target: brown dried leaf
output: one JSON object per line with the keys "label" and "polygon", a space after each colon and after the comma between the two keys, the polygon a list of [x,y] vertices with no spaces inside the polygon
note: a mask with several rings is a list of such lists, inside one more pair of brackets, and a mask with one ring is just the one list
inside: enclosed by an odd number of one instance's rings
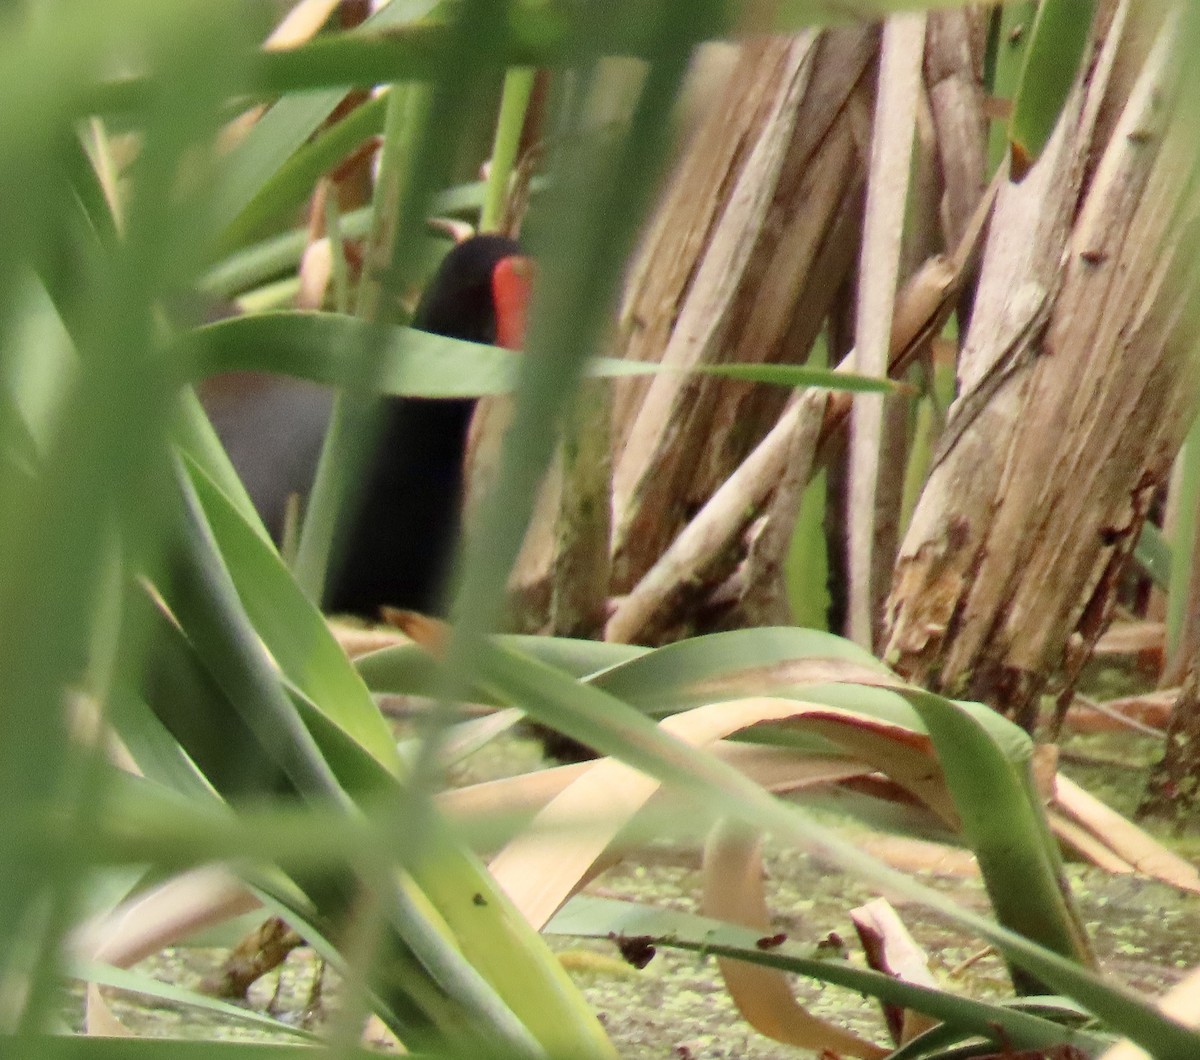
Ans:
{"label": "brown dried leaf", "polygon": [[1149,651],[1163,652],[1165,644],[1165,623],[1156,621],[1137,620],[1115,621],[1100,638],[1093,651],[1098,655],[1135,655]]}
{"label": "brown dried leaf", "polygon": [[[797,1047],[877,1060],[890,1052],[812,1014],[795,1001],[785,973],[731,958],[717,957],[718,965],[730,995],[745,1019],[762,1034]],[[761,836],[745,826],[726,821],[715,827],[705,850],[702,911],[706,915],[766,932],[771,929],[762,883]]]}
{"label": "brown dried leaf", "polygon": [[449,637],[450,627],[444,621],[424,615],[418,612],[385,606],[381,608],[381,616],[386,623],[398,629],[425,650],[436,657],[443,653]]}
{"label": "brown dried leaf", "polygon": [[1128,729],[1151,730],[1146,734],[1162,734],[1168,725],[1180,688],[1176,686],[1139,695],[1095,702],[1077,695],[1066,718],[1066,725],[1072,731],[1081,733],[1120,731]]}
{"label": "brown dried leaf", "polygon": [[[185,873],[91,921],[76,932],[70,943],[72,951],[88,959],[124,968],[197,931],[258,908],[260,903],[245,885],[223,869],[207,868]],[[86,1032],[91,1035],[128,1035],[128,1031],[112,1012],[94,984],[89,984],[85,1015]]]}
{"label": "brown dried leaf", "polygon": [[865,836],[859,844],[865,852],[902,872],[911,873],[920,872],[960,878],[974,878],[979,876],[980,870],[974,854],[966,849],[928,840],[896,835]]}
{"label": "brown dried leaf", "polygon": [[1082,826],[1119,857],[1125,860],[1139,872],[1189,892],[1200,893],[1200,870],[1165,848],[1135,824],[1122,816],[1061,774],[1057,781],[1054,807],[1068,819]]}
{"label": "brown dried leaf", "polygon": [[[586,882],[615,838],[659,790],[659,782],[616,760],[607,759],[591,764],[540,812],[529,830],[509,843],[491,863],[490,870],[528,919],[538,928],[545,924],[557,909]],[[696,748],[762,724],[798,724],[827,736],[869,764],[884,770],[949,822],[957,821],[928,737],[904,728],[868,719],[855,712],[788,699],[752,697],[698,707],[665,719],[659,727]]]}
{"label": "brown dried leaf", "polygon": [[407,643],[410,639],[403,634],[382,628],[368,628],[351,626],[336,622],[330,622],[331,631],[344,651],[352,660],[371,652]]}
{"label": "brown dried leaf", "polygon": [[[868,966],[899,980],[936,989],[940,986],[929,970],[927,956],[912,937],[889,902],[883,898],[877,898],[849,912],[866,955]],[[883,1007],[886,1020],[895,1042],[902,1044],[935,1025],[937,1020],[897,1005],[884,1003]]]}
{"label": "brown dried leaf", "polygon": [[[533,817],[571,784],[588,771],[594,763],[582,762],[444,791],[437,796],[439,807],[451,818],[476,824]],[[711,748],[717,757],[739,769],[758,784],[777,794],[839,782],[870,773],[872,769],[852,760],[804,754],[789,749],[720,740]],[[647,811],[672,813],[671,793],[659,792],[646,807]],[[623,844],[607,852],[615,857],[629,852]]]}

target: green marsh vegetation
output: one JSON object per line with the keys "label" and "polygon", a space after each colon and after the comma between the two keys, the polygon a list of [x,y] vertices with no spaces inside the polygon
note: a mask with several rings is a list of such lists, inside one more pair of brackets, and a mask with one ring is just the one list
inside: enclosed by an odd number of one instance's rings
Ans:
{"label": "green marsh vegetation", "polygon": [[[65,980],[130,985],[121,968],[196,929],[260,906],[288,921],[341,975],[341,1002],[318,1042],[304,1031],[269,1055],[355,1055],[369,1013],[414,1055],[616,1056],[610,1036],[540,931],[614,939],[632,964],[660,945],[715,960],[741,1015],[788,1046],[857,1056],[1102,1055],[1123,1035],[1160,1059],[1196,1056],[1200,1037],[1099,971],[1058,844],[1091,820],[1090,855],[1139,860],[1123,834],[1063,780],[1052,804],[1030,735],[1066,718],[1078,676],[1118,605],[1152,616],[1149,592],[1122,580],[1132,565],[1163,587],[1167,656],[1179,682],[1156,802],[1186,813],[1196,777],[1186,738],[1195,722],[1194,523],[1194,159],[1191,7],[1050,1],[985,11],[893,4],[788,3],[420,1],[297,5],[314,30],[262,49],[281,12],[263,3],[10,3],[0,35],[0,380],[0,795],[0,1030],[6,1055],[146,1056],[155,1043],[59,1033]],[[350,661],[317,609],[338,511],[353,483],[380,394],[493,395],[512,391],[510,422],[472,514],[447,628],[411,621],[408,639]],[[768,926],[759,870],[761,836],[927,908],[1001,953],[1012,995],[984,1001],[789,939]],[[342,387],[316,488],[282,557],[266,535],[195,397],[207,377],[232,369],[292,375]],[[405,328],[414,293],[448,244],[426,226],[435,215],[495,228],[520,223],[539,275],[525,355],[438,339]],[[967,907],[867,852],[856,833],[805,810],[802,795],[837,783],[920,804],[925,827],[971,848],[990,903]],[[576,892],[601,867],[669,838],[704,846],[701,914]],[[441,792],[443,774],[524,716],[611,756],[595,764]],[[888,1002],[901,1044],[813,1019],[788,992],[795,974]],[[1143,527],[1183,442],[1173,534]],[[382,694],[426,697],[400,742],[375,701]],[[168,1046],[179,1057],[268,1055],[245,1045],[201,1038]],[[813,599],[813,565],[832,541],[834,623]],[[116,1031],[101,993],[89,991],[88,1029]],[[1196,886],[1187,862],[1157,862],[1175,885]]]}

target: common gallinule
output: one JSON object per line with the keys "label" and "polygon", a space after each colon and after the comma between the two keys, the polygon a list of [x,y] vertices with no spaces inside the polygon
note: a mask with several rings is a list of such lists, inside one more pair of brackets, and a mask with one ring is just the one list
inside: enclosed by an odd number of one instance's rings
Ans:
{"label": "common gallinule", "polygon": [[[463,460],[474,400],[405,398],[387,399],[375,446],[367,461],[359,495],[344,516],[324,600],[325,610],[376,618],[381,605],[435,613],[460,532],[463,485]],[[207,410],[260,515],[278,542],[291,494],[308,495],[333,404],[329,390],[292,379],[255,377],[228,382],[203,397]],[[447,254],[421,298],[412,322],[415,328],[463,340],[519,348],[523,341],[531,271],[518,243],[497,235],[478,235],[459,243]]]}

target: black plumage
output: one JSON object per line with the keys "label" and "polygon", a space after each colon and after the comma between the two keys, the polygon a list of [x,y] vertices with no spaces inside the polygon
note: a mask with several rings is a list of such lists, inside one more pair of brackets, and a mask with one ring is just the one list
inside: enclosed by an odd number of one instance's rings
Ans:
{"label": "black plumage", "polygon": [[[343,514],[324,602],[326,610],[375,618],[381,605],[437,613],[460,533],[463,486],[463,460],[474,400],[391,398],[385,401],[378,436],[367,462],[359,493]],[[333,400],[328,391],[292,380],[271,380],[224,399],[206,400],[210,416],[267,527],[277,539],[282,531],[288,494],[309,492]],[[497,311],[493,294],[493,276],[500,261],[522,254],[518,244],[501,236],[483,235],[464,241],[447,254],[419,302],[412,326],[449,337],[490,344],[497,342]]]}

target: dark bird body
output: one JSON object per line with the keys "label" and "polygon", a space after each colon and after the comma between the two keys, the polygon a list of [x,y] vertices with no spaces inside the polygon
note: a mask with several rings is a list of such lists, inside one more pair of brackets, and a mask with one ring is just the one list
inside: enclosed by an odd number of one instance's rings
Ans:
{"label": "dark bird body", "polygon": [[[340,519],[337,556],[332,565],[324,602],[327,610],[376,617],[381,605],[436,613],[460,533],[463,486],[463,461],[474,400],[390,398],[385,403],[377,440],[367,463],[359,492]],[[257,377],[221,387],[204,397],[207,410],[260,515],[277,541],[281,537],[290,494],[309,494],[332,405],[332,394],[324,388],[296,380]],[[501,295],[506,265],[522,255],[518,243],[498,236],[477,236],[456,246],[446,256],[417,307],[412,326],[436,334],[480,343],[518,345],[523,327]]]}

